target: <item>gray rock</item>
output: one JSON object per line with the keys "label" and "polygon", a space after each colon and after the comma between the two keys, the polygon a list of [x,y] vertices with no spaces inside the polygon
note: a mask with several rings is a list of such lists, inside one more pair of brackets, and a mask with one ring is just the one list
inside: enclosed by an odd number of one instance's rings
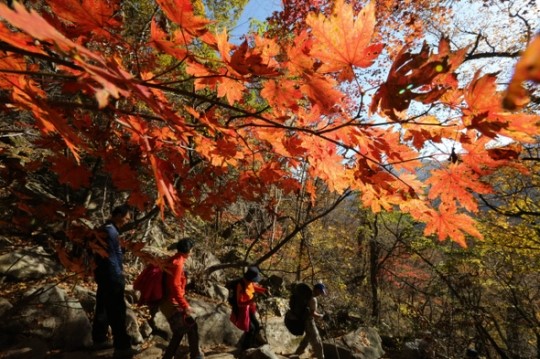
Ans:
{"label": "gray rock", "polygon": [[241,358],[244,359],[279,359],[279,358],[273,351],[269,345],[263,345],[262,347],[249,349],[245,351],[241,354]]}
{"label": "gray rock", "polygon": [[36,246],[38,247],[26,248],[0,256],[0,274],[12,280],[23,281],[34,279],[38,279],[52,275],[62,270],[61,266],[54,257],[47,253],[41,246]]}
{"label": "gray rock", "polygon": [[13,306],[8,300],[4,298],[0,298],[0,318],[8,312]]}
{"label": "gray rock", "polygon": [[14,309],[9,312],[8,318],[4,318],[4,330],[10,334],[25,335],[39,338],[48,342],[52,348],[63,348],[69,350],[82,347],[91,346],[91,326],[87,316],[79,302],[75,299],[67,297],[61,288],[50,285],[27,292],[23,300],[16,305]]}

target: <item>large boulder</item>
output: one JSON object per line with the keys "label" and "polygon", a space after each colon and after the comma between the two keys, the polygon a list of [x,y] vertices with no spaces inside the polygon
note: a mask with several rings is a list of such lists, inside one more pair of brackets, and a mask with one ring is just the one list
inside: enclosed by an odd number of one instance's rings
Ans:
{"label": "large boulder", "polygon": [[82,347],[91,346],[91,325],[86,314],[78,300],[68,297],[62,289],[54,285],[50,285],[26,292],[22,300],[15,304],[13,308],[6,312],[2,319],[3,329],[8,335],[17,336],[21,335],[39,338],[46,341],[52,348],[61,348],[69,350]]}
{"label": "large boulder", "polygon": [[210,346],[222,344],[235,346],[238,342],[243,333],[243,332],[235,327],[229,319],[231,311],[228,305],[221,303],[217,305],[206,302],[202,300],[193,300],[189,302],[193,309],[198,324],[200,340],[202,345]]}
{"label": "large boulder", "polygon": [[361,327],[341,337],[325,341],[324,348],[325,358],[330,359],[379,359],[384,355],[384,351],[382,348],[382,341],[376,329],[367,327]]}
{"label": "large boulder", "polygon": [[55,274],[62,270],[61,266],[57,261],[55,257],[45,251],[43,247],[39,246],[22,249],[9,253],[0,256],[0,274],[10,280],[21,282],[34,279],[38,279]]}

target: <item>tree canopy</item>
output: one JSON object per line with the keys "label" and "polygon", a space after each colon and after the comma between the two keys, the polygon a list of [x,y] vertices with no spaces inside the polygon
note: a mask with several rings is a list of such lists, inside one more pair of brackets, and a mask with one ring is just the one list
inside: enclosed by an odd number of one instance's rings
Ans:
{"label": "tree canopy", "polygon": [[[45,149],[41,158],[18,162],[27,172],[48,168],[56,173],[59,182],[79,192],[95,184],[94,167],[109,175],[116,190],[128,193],[128,203],[143,211],[155,206],[179,216],[189,212],[207,220],[240,200],[262,201],[274,187],[291,194],[304,189],[314,199],[317,194],[314,180],[321,180],[334,192],[354,191],[371,211],[399,210],[426,224],[424,232],[465,245],[466,234],[481,238],[473,217],[478,210],[478,196],[493,191],[485,177],[502,167],[519,167],[515,160],[520,151],[519,143],[533,143],[540,117],[526,107],[529,97],[522,83],[540,81],[539,38],[533,39],[515,68],[514,76],[507,89],[499,87],[497,74],[479,70],[468,80],[458,76],[475,45],[456,47],[448,36],[440,36],[432,47],[411,19],[412,29],[401,43],[386,40],[393,25],[386,2],[328,2],[322,11],[317,10],[318,1],[307,2],[302,24],[286,35],[271,29],[261,34],[248,34],[240,45],[229,42],[228,30],[206,17],[199,3],[188,0],[148,0],[141,11],[128,11],[129,2],[117,0],[50,0],[0,5],[0,111],[13,122],[8,131],[21,130],[33,147]],[[26,213],[75,218],[85,217],[85,205],[50,201],[47,208],[32,208],[20,194],[18,206]],[[495,151],[491,143],[502,136],[514,145]],[[453,143],[452,151],[440,152],[436,144]],[[301,184],[300,169],[307,170],[307,185]],[[7,157],[16,158],[13,147]]]}

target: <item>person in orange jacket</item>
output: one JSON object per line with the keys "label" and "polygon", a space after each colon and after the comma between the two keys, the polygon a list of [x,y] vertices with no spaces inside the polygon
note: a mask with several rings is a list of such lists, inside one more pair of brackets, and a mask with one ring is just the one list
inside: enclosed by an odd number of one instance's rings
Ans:
{"label": "person in orange jacket", "polygon": [[241,282],[237,286],[236,291],[237,305],[239,309],[239,313],[245,313],[249,315],[247,330],[244,335],[242,346],[243,350],[254,347],[257,341],[262,341],[260,333],[261,325],[257,318],[257,309],[255,301],[255,293],[261,293],[268,294],[268,290],[265,288],[257,284],[262,279],[258,268],[254,266],[248,268],[244,274]]}
{"label": "person in orange jacket", "polygon": [[191,308],[185,297],[185,289],[187,282],[187,277],[185,273],[184,266],[186,260],[189,256],[194,245],[194,241],[190,238],[184,238],[177,242],[176,246],[177,252],[170,260],[166,275],[165,298],[161,301],[159,306],[161,311],[167,319],[173,334],[168,346],[164,354],[163,359],[171,359],[173,358],[184,335],[187,334],[191,359],[199,359],[203,358],[199,343],[198,325],[193,317]]}

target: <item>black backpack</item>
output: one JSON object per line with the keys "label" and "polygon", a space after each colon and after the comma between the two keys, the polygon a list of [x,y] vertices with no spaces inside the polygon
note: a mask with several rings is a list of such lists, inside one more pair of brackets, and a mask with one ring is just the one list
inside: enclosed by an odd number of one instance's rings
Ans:
{"label": "black backpack", "polygon": [[299,336],[303,335],[305,330],[305,322],[309,315],[310,315],[309,302],[313,295],[313,292],[310,286],[304,283],[297,283],[293,289],[289,301],[289,309],[285,315],[285,325],[291,334]]}
{"label": "black backpack", "polygon": [[225,286],[228,290],[228,296],[227,301],[231,307],[234,314],[237,315],[238,313],[238,305],[236,293],[237,293],[237,288],[238,284],[242,284],[243,286],[243,278],[235,278],[237,279],[230,280],[226,282]]}

